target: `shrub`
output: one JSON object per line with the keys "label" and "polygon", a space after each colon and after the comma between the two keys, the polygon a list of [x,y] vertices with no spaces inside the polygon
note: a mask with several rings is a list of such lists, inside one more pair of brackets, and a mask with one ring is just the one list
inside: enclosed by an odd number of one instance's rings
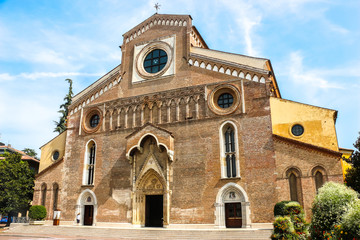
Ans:
{"label": "shrub", "polygon": [[279,239],[298,239],[294,229],[294,227],[290,217],[288,216],[277,216],[273,224],[274,228],[273,233],[270,238],[274,240]]}
{"label": "shrub", "polygon": [[274,208],[274,214],[276,210],[278,212],[275,214],[282,214],[285,216],[277,216],[274,223],[274,228],[273,233],[271,237],[273,239],[308,239],[309,235],[307,227],[309,227],[305,220],[305,215],[303,210],[301,206],[298,202],[292,201],[283,201],[276,204]]}
{"label": "shrub", "polygon": [[292,201],[282,201],[277,203],[276,203],[274,207],[274,217],[279,216],[285,216],[287,215],[284,210],[285,208],[285,204],[289,203],[290,202]]}
{"label": "shrub", "polygon": [[42,220],[46,218],[47,212],[45,207],[41,205],[34,205],[30,207],[29,214],[29,218],[30,218],[34,220]]}
{"label": "shrub", "polygon": [[[340,232],[344,240],[347,237],[350,239],[360,239],[360,200],[357,200],[349,209],[348,211],[343,217],[341,228],[342,228],[342,232]],[[344,235],[348,235],[348,236],[344,236]]]}
{"label": "shrub", "polygon": [[310,227],[310,231],[312,239],[324,239],[324,234],[328,233],[332,234],[335,225],[340,225],[344,214],[346,212],[350,205],[354,203],[358,197],[357,193],[353,190],[345,186],[345,185],[332,182],[327,182],[323,187],[319,189],[319,192],[315,198],[312,207],[312,211],[313,215]]}

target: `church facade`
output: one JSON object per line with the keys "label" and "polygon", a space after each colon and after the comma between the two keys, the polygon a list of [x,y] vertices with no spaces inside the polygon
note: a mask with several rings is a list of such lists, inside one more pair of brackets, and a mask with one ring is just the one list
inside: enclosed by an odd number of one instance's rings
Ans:
{"label": "church facade", "polygon": [[108,224],[137,227],[180,227],[189,226],[223,228],[239,227],[248,228],[273,221],[273,209],[276,202],[283,200],[298,200],[309,216],[312,201],[318,188],[326,181],[342,182],[342,171],[335,127],[337,111],[331,110],[282,99],[270,60],[211,50],[195,27],[189,15],[169,15],[155,14],[123,35],[121,64],[76,95],[69,110],[67,130],[41,147],[40,171],[36,178],[33,204],[42,204],[48,209],[48,219],[52,219],[54,209],[61,209],[61,223],[73,224],[80,212],[80,225],[97,225]]}

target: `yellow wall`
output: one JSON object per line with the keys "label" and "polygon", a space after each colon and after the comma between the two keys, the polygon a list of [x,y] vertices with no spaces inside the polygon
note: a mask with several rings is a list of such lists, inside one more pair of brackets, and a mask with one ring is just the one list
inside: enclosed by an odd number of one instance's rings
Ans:
{"label": "yellow wall", "polygon": [[343,176],[345,180],[345,176],[347,172],[347,170],[351,168],[351,164],[347,162],[344,160],[342,159],[346,158],[344,159],[349,159],[351,156],[353,152],[353,150],[351,149],[347,149],[341,148],[339,149],[342,154],[341,165],[342,165],[343,175]]}
{"label": "yellow wall", "polygon": [[[339,151],[335,127],[335,122],[334,118],[336,115],[336,111],[295,102],[283,99],[271,97],[270,100],[273,134],[279,135],[288,138],[336,151]],[[304,127],[304,131],[303,135],[297,137],[291,134],[291,129],[294,124],[299,124]]]}
{"label": "yellow wall", "polygon": [[66,131],[65,131],[59,135],[41,147],[41,156],[40,161],[39,172],[40,172],[47,167],[55,162],[52,157],[53,153],[55,150],[59,151],[59,156],[58,160],[62,159],[64,155],[65,149],[66,135]]}

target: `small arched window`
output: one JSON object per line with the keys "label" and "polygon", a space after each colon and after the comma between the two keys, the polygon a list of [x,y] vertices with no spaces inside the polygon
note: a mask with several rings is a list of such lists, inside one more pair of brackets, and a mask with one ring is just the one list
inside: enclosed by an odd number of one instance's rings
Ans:
{"label": "small arched window", "polygon": [[288,179],[289,184],[290,200],[292,201],[296,201],[302,204],[302,195],[301,178],[301,174],[299,170],[295,168],[292,168],[287,171],[286,175]]}
{"label": "small arched window", "polygon": [[236,126],[231,122],[226,122],[221,126],[220,131],[220,142],[221,176],[223,178],[229,178],[240,177],[239,165],[238,156],[238,150],[237,139]]}
{"label": "small arched window", "polygon": [[94,181],[95,162],[96,154],[96,145],[94,141],[90,141],[87,146],[87,150],[85,156],[84,172],[83,183],[85,185],[93,185]]}
{"label": "small arched window", "polygon": [[316,192],[318,192],[318,189],[321,188],[324,183],[324,179],[323,174],[319,171],[318,170],[315,174],[315,180]]}
{"label": "small arched window", "polygon": [[59,187],[57,183],[54,183],[53,186],[53,210],[55,211],[57,209],[58,203],[58,199]]}
{"label": "small arched window", "polygon": [[295,174],[293,173],[291,173],[289,177],[290,193],[290,197],[291,201],[298,201],[298,195],[297,182],[297,178]]}
{"label": "small arched window", "polygon": [[44,182],[41,187],[41,205],[45,206],[46,202],[46,198],[47,186]]}

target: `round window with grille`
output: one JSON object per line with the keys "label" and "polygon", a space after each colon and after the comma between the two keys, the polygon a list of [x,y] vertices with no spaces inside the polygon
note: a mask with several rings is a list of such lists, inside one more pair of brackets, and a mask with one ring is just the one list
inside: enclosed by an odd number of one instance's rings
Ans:
{"label": "round window with grille", "polygon": [[303,135],[304,131],[304,127],[303,126],[299,124],[294,124],[296,125],[293,125],[291,129],[291,133],[295,136],[299,136]]}
{"label": "round window with grille", "polygon": [[146,72],[151,73],[157,73],[161,71],[165,66],[167,62],[168,58],[167,54],[164,50],[160,49],[156,49],[147,54],[147,55],[144,60],[144,68]]}

